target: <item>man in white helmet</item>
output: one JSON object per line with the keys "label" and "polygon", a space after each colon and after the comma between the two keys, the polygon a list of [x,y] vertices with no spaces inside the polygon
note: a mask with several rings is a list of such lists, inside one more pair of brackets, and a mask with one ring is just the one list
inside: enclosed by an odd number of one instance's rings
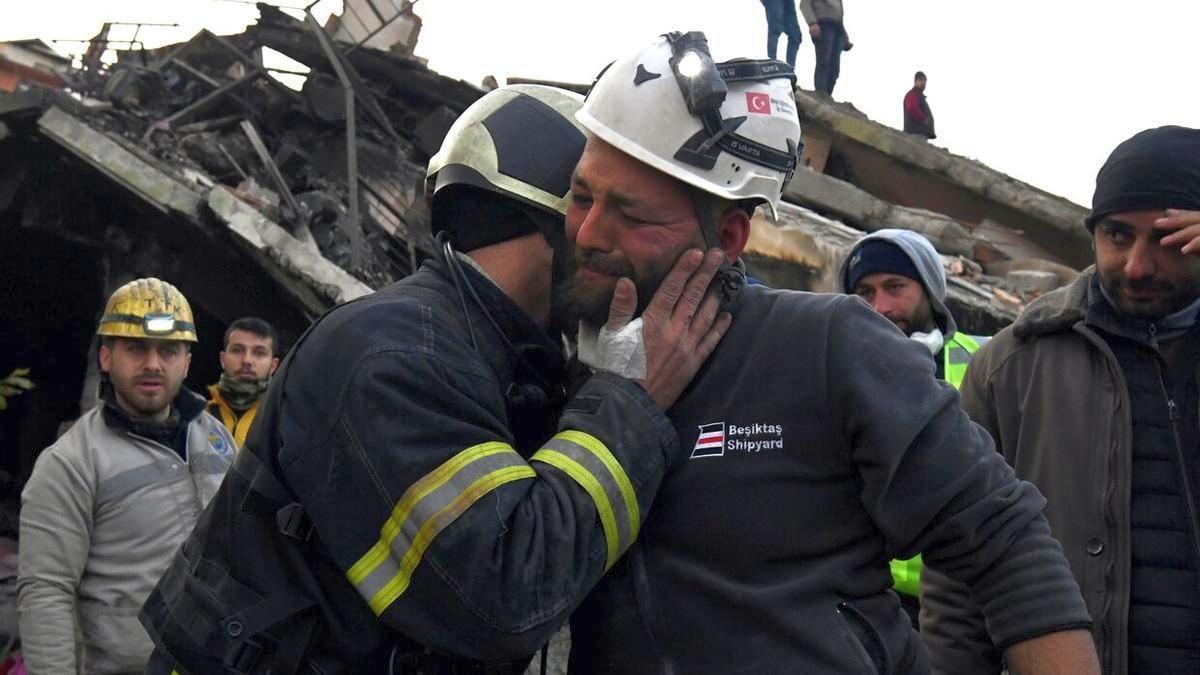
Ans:
{"label": "man in white helmet", "polygon": [[[1096,673],[1097,667],[1084,602],[1041,512],[1044,500],[1032,485],[1018,481],[983,431],[961,411],[953,388],[936,380],[928,349],[909,339],[857,297],[739,287],[735,264],[720,275],[734,323],[711,359],[669,413],[681,440],[639,539],[572,618],[571,673],[924,673],[929,657],[892,589],[888,560],[924,553],[926,564],[970,584],[1014,673]],[[634,56],[614,63],[598,78],[577,118],[592,133],[573,177],[566,229],[575,251],[566,294],[580,320],[580,359],[602,369],[595,356],[615,338],[597,327],[613,297],[646,296],[682,252],[706,242],[718,245],[735,263],[749,236],[751,206],[774,207],[794,167],[800,136],[787,67],[777,62],[735,61],[714,65],[702,34],[672,33]]]}
{"label": "man in white helmet", "polygon": [[[552,257],[562,234],[562,205],[585,137],[571,117],[582,102],[578,94],[529,85],[498,89],[482,97],[456,121],[430,165],[432,224],[440,254],[409,278],[325,314],[298,342],[279,369],[231,474],[143,608],[141,618],[158,646],[150,673],[260,674],[516,675],[633,541],[678,441],[665,413],[729,325],[704,292],[720,260],[684,262],[650,305],[648,316],[665,317],[647,328],[645,372],[635,379],[602,374],[568,398],[561,340],[549,329]],[[634,308],[614,302],[615,329]]]}

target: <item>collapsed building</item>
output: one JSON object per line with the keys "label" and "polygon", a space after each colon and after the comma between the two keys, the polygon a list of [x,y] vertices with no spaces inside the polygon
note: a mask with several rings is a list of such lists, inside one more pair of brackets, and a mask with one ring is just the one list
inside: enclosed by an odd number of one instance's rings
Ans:
{"label": "collapsed building", "polygon": [[[203,30],[188,42],[152,50],[122,50],[111,67],[91,58],[56,82],[29,82],[0,97],[0,261],[0,377],[15,367],[29,367],[37,388],[12,399],[0,416],[0,440],[9,451],[0,469],[15,477],[27,476],[37,452],[53,441],[60,427],[96,401],[95,324],[106,297],[117,287],[139,276],[157,276],[175,283],[192,302],[199,340],[187,384],[197,391],[218,378],[217,352],[226,326],[239,316],[259,315],[277,326],[286,347],[323,311],[407,276],[432,252],[424,182],[424,167],[458,114],[484,93],[484,89],[434,72],[411,53],[421,23],[403,2],[401,25],[353,19],[349,1],[345,16],[324,26],[260,3],[260,20],[239,35],[219,36]],[[936,243],[950,276],[950,305],[966,331],[990,335],[1013,319],[1025,301],[1070,280],[1089,257],[1081,207],[867,119],[856,109],[796,91],[806,146],[804,164],[786,190],[778,222],[759,212],[746,257],[753,274],[773,286],[831,292],[844,253],[864,232],[894,226],[920,231]],[[299,90],[281,83],[282,72],[264,62],[263,49],[278,51],[309,68]]]}
{"label": "collapsed building", "polygon": [[[240,316],[260,316],[276,325],[286,346],[322,311],[409,275],[432,250],[424,192],[424,168],[453,120],[484,91],[433,72],[410,54],[338,41],[311,17],[302,22],[268,5],[260,5],[261,19],[242,34],[225,37],[202,31],[186,43],[153,50],[125,50],[111,67],[95,64],[72,73],[67,88],[30,84],[0,95],[0,322],[1,370],[29,366],[36,388],[13,399],[0,416],[0,437],[8,451],[2,469],[17,477],[29,474],[35,454],[55,439],[59,427],[96,401],[94,326],[108,294],[128,280],[152,275],[174,282],[191,301],[200,339],[186,384],[198,392],[220,376],[216,357],[226,325]],[[311,68],[299,91],[285,86],[263,59],[263,48],[273,49]]]}

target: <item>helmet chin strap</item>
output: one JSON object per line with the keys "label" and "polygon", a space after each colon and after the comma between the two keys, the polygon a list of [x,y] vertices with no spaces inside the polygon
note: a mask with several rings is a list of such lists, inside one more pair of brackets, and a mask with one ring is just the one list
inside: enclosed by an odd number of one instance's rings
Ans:
{"label": "helmet chin strap", "polygon": [[[690,188],[688,192],[698,219],[699,227],[706,249],[719,248],[718,228],[713,213],[714,197],[695,188]],[[726,254],[725,260],[714,277],[713,283],[718,284],[721,295],[721,308],[726,309],[736,299],[745,285],[745,274],[744,265],[731,261]]]}

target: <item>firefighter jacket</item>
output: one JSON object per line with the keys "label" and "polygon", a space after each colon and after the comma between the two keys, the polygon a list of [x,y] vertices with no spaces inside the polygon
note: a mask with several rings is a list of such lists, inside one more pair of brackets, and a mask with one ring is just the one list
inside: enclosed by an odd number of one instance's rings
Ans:
{"label": "firefighter jacket", "polygon": [[80,418],[56,443],[41,453],[22,495],[18,586],[22,647],[29,673],[77,673],[76,625],[82,640],[83,667],[79,672],[103,674],[142,671],[153,646],[137,619],[137,612],[209,500],[213,497],[234,455],[233,439],[218,421],[203,411],[203,398],[183,389],[175,401],[187,432],[186,462],[173,448],[106,423],[103,402]]}
{"label": "firefighter jacket", "polygon": [[444,266],[436,263],[373,295],[333,309],[307,332],[276,373],[254,428],[229,477],[143,610],[142,621],[180,673],[293,672],[350,673],[390,672],[398,654],[426,651],[489,663],[526,658],[545,644],[606,570],[613,566],[635,538],[678,442],[670,421],[638,384],[605,373],[594,376],[560,410],[554,399],[565,380],[561,349],[496,287],[470,267],[461,268],[492,317],[457,292]]}
{"label": "firefighter jacket", "polygon": [[230,407],[221,394],[218,383],[207,387],[210,397],[206,409],[212,415],[219,418],[233,436],[239,448],[245,444],[250,429],[257,414],[261,401],[261,397],[239,415]]}
{"label": "firefighter jacket", "polygon": [[929,658],[892,588],[888,559],[924,553],[925,563],[967,583],[983,607],[994,639],[1005,646],[1042,634],[1090,625],[1082,597],[1041,511],[1045,501],[1031,484],[1017,480],[984,431],[967,418],[952,387],[935,379],[935,366],[927,348],[907,338],[857,297],[769,290],[755,285],[742,291],[731,327],[708,363],[670,412],[681,443],[640,537],[627,556],[606,576],[572,618],[571,673],[724,673],[924,673]]}

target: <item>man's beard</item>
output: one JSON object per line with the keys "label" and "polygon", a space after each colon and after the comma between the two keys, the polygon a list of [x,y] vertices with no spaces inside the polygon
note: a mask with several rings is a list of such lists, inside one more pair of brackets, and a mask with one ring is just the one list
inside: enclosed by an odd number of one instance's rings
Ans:
{"label": "man's beard", "polygon": [[907,335],[911,337],[914,333],[919,332],[927,333],[932,331],[937,327],[934,316],[931,304],[928,298],[924,298],[915,310],[913,316],[902,325],[897,326]]}
{"label": "man's beard", "polygon": [[[1200,279],[1192,279],[1185,287],[1178,287],[1169,282],[1164,282],[1158,279],[1130,280],[1123,274],[1117,274],[1113,279],[1107,279],[1101,274],[1101,282],[1104,286],[1109,298],[1120,313],[1142,320],[1156,320],[1182,310],[1200,298]],[[1142,300],[1128,300],[1122,292],[1126,290],[1152,292],[1156,294],[1152,299]]]}
{"label": "man's beard", "polygon": [[[607,323],[616,282],[623,276],[634,281],[637,294],[637,305],[634,317],[640,316],[682,252],[673,255],[664,265],[649,270],[645,276],[639,276],[630,262],[622,257],[595,252],[575,251],[555,258],[556,282],[553,294],[553,310],[558,324],[572,330],[580,321],[599,327]],[[579,272],[584,267],[610,277],[611,281],[589,284],[581,278]]]}
{"label": "man's beard", "polygon": [[[182,386],[182,381],[172,382],[166,377],[151,377],[139,375],[126,379],[108,374],[109,386],[115,395],[114,402],[119,404],[127,415],[135,419],[151,419],[170,408]],[[136,386],[143,378],[162,382],[163,389],[158,396],[149,396],[138,391]]]}

